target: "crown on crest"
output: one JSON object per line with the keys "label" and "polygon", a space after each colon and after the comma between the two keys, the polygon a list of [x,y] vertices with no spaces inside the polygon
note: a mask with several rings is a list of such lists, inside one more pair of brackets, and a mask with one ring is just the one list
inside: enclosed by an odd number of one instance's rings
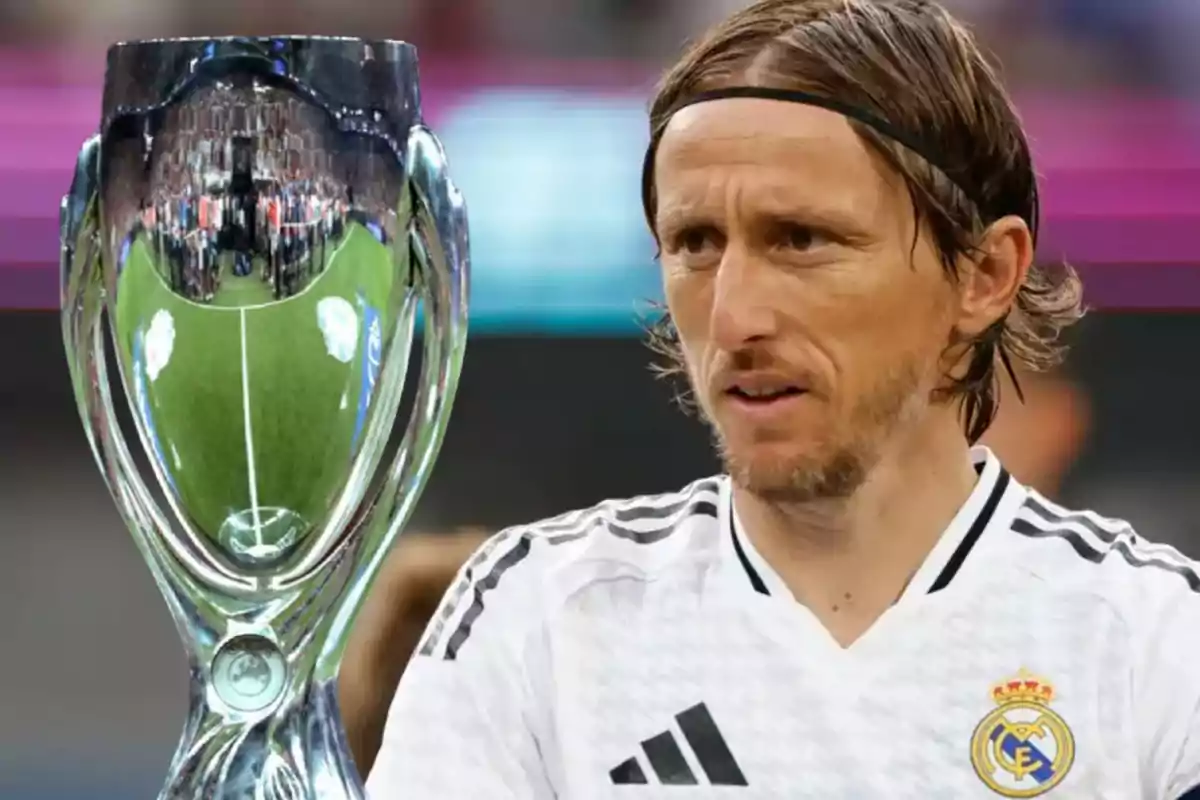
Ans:
{"label": "crown on crest", "polygon": [[1022,669],[1015,677],[995,684],[992,689],[992,699],[999,704],[1004,704],[1014,702],[1029,702],[1041,704],[1048,704],[1053,700],[1055,692],[1053,685]]}

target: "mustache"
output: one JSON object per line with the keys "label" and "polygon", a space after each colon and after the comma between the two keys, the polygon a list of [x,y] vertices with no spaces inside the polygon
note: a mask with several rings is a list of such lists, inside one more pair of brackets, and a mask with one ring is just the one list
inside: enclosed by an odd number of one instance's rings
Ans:
{"label": "mustache", "polygon": [[795,359],[786,358],[773,349],[764,346],[716,353],[708,365],[705,384],[710,391],[722,392],[741,381],[751,381],[767,379],[782,384],[788,384],[807,391],[817,391],[821,389],[820,380],[815,372]]}

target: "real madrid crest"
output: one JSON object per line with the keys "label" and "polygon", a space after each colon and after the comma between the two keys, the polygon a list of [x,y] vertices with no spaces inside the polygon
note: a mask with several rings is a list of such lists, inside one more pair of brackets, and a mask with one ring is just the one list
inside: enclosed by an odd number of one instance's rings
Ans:
{"label": "real madrid crest", "polygon": [[1016,677],[992,686],[992,699],[998,705],[977,726],[971,739],[971,761],[980,779],[991,789],[1004,797],[1027,798],[1039,796],[1056,786],[1065,778],[1074,761],[1075,747],[1073,735],[1063,718],[1050,707],[1056,694],[1053,685],[1022,670]]}

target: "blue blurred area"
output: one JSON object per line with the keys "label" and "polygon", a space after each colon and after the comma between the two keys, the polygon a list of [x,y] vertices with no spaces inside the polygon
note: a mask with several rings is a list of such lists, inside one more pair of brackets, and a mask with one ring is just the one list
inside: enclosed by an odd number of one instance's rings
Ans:
{"label": "blue blurred area", "polygon": [[640,301],[659,298],[659,276],[653,258],[654,246],[643,219],[638,191],[641,161],[648,138],[644,104],[632,96],[579,95],[565,90],[508,88],[478,92],[438,123],[437,129],[447,151],[452,173],[469,204],[473,257],[472,324],[475,331],[621,333],[637,330]]}

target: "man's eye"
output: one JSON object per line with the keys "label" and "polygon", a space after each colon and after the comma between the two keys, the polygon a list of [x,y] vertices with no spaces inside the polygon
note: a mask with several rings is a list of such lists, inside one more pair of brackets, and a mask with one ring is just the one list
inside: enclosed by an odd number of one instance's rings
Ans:
{"label": "man's eye", "polygon": [[682,253],[695,255],[702,253],[715,246],[719,246],[719,233],[712,228],[705,226],[688,228],[682,230],[672,237],[672,250]]}
{"label": "man's eye", "polygon": [[820,231],[808,226],[795,224],[786,226],[780,231],[779,244],[790,249],[801,251],[807,251],[826,242],[826,238]]}
{"label": "man's eye", "polygon": [[694,253],[702,251],[709,242],[709,238],[707,234],[702,231],[692,230],[684,233],[680,238],[680,243],[681,249],[687,252]]}

